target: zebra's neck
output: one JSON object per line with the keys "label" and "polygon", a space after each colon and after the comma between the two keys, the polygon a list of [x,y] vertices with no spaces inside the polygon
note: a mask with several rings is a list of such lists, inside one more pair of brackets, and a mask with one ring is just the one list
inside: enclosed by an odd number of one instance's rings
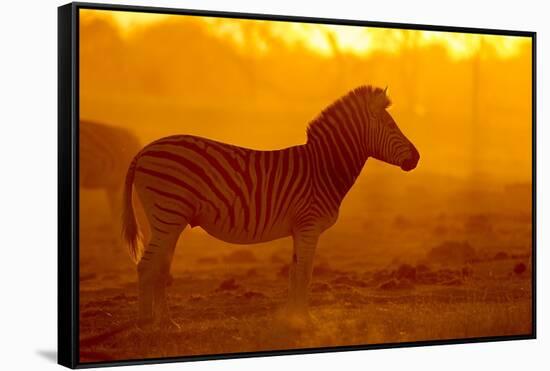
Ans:
{"label": "zebra's neck", "polygon": [[325,202],[330,209],[338,209],[343,199],[354,183],[361,171],[368,157],[363,145],[359,138],[359,133],[356,133],[352,128],[342,129],[342,125],[335,125],[328,122],[326,124],[318,123],[315,135],[310,136],[306,145],[309,149],[315,165],[314,178],[316,187],[324,196]]}

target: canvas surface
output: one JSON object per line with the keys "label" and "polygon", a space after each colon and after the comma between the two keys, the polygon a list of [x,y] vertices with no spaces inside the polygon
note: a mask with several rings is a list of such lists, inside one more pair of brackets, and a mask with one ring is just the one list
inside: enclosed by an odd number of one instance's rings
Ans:
{"label": "canvas surface", "polygon": [[[242,352],[531,334],[531,265],[531,168],[531,42],[529,38],[342,26],[88,10],[80,10],[80,361],[87,362]],[[123,186],[130,163],[141,150],[154,140],[173,135],[190,135],[264,152],[306,144],[306,129],[328,105],[363,84],[386,88],[392,103],[386,110],[421,155],[416,168],[409,172],[370,157],[340,204],[337,221],[321,234],[315,252],[309,296],[308,321],[296,321],[286,311],[293,252],[291,237],[255,244],[238,245],[224,241],[225,233],[207,233],[191,219],[176,243],[167,293],[170,315],[180,328],[157,326],[144,329],[134,324],[139,316],[138,272],[121,237]],[[290,165],[273,175],[272,192],[262,192],[263,205],[249,215],[248,224],[268,224],[267,206],[289,183]],[[199,174],[203,168],[209,178],[222,173],[209,161],[172,150],[161,149],[200,165],[187,171]],[[173,195],[177,187],[145,176],[145,185]],[[248,188],[244,176],[241,184],[219,188],[227,200]],[[189,176],[160,162],[156,170],[185,182]],[[142,217],[148,212],[134,200],[138,224],[145,230],[152,228]],[[229,175],[237,177],[228,160],[220,160]],[[333,147],[332,157],[346,159],[341,149]],[[260,164],[285,162],[274,155]],[[234,215],[236,227],[245,214]],[[229,204],[241,206],[247,202],[239,200]]]}

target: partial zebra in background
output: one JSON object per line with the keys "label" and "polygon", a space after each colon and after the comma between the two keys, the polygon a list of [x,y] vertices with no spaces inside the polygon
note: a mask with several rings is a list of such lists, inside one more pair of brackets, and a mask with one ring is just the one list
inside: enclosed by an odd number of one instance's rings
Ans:
{"label": "partial zebra in background", "polygon": [[111,216],[110,224],[113,230],[113,237],[116,241],[121,242],[120,233],[123,200],[122,196],[125,175],[132,158],[139,152],[141,145],[136,136],[128,130],[92,121],[80,120],[79,133],[79,184],[82,189],[104,190],[107,198]]}
{"label": "partial zebra in background", "polygon": [[[419,154],[414,145],[404,136],[387,110],[390,103],[384,90],[366,85],[351,91],[324,110],[308,127],[306,144],[279,150],[261,151],[244,148],[190,135],[177,135],[159,139],[146,146],[134,158],[128,170],[125,185],[123,229],[131,254],[137,263],[139,290],[139,325],[158,324],[162,326],[179,326],[169,318],[165,290],[174,249],[179,236],[186,226],[200,226],[211,235],[226,242],[241,244],[261,243],[288,236],[293,236],[293,253],[290,269],[289,312],[303,318],[307,313],[307,297],[316,246],[321,233],[336,222],[341,202],[354,183],[368,158],[372,157],[409,171],[417,166]],[[144,247],[138,244],[138,231],[132,203],[133,188],[144,208],[151,234]]]}

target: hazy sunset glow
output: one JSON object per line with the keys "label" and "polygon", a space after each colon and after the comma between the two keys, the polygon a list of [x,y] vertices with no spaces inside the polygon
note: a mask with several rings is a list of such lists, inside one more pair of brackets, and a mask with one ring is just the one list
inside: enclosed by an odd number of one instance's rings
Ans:
{"label": "hazy sunset glow", "polygon": [[[529,38],[492,35],[484,35],[428,31],[396,30],[381,28],[284,22],[230,19],[207,17],[201,17],[200,21],[210,26],[209,31],[221,38],[227,39],[246,50],[263,53],[269,51],[269,38],[276,38],[291,46],[302,45],[323,56],[330,57],[338,53],[349,53],[361,56],[376,52],[396,53],[403,47],[438,45],[444,46],[453,58],[469,58],[478,50],[483,43],[492,47],[500,57],[506,58],[516,55],[520,48],[530,44]],[[112,19],[119,27],[121,34],[129,36],[136,31],[163,22],[180,21],[187,16],[116,11],[106,12],[86,11],[87,15],[95,17]],[[258,32],[258,25],[263,25],[268,31]]]}
{"label": "hazy sunset glow", "polygon": [[[258,351],[530,334],[532,327],[532,38],[392,29],[80,9],[79,61],[80,289],[80,362],[88,362]],[[242,233],[245,219],[258,230],[280,218],[284,237],[296,232],[294,211],[305,205],[303,215],[313,215],[322,208],[311,201],[334,199],[325,189],[353,180],[353,185],[332,214],[304,226],[310,230],[324,230],[327,221],[336,221],[320,237],[306,239],[316,246],[310,297],[311,323],[301,329],[279,314],[291,293],[289,281],[308,269],[291,268],[301,260],[289,238],[236,240],[204,223],[219,208],[221,222],[229,221],[227,232]],[[161,310],[164,302],[181,329],[159,327],[153,334],[134,325],[139,314],[150,310],[144,285],[122,236],[121,214],[129,227],[129,209],[136,212],[135,232],[154,231],[142,261],[158,273],[153,303]],[[390,144],[402,135],[376,135],[396,124],[415,149]],[[372,95],[357,96],[355,101],[340,97],[371,91],[384,91],[383,109]],[[383,159],[385,153],[412,154],[408,160]],[[306,149],[311,157],[280,156],[285,153]],[[353,174],[342,170],[369,157]],[[302,199],[279,198],[296,191]],[[274,218],[273,210],[290,210],[291,214],[280,213]],[[166,282],[167,301],[162,300],[162,288]],[[170,275],[164,277],[173,252]],[[327,185],[313,187],[321,177]]]}

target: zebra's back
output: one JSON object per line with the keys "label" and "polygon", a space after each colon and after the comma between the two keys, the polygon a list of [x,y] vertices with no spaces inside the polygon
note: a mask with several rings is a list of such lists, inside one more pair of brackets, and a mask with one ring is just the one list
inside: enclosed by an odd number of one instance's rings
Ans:
{"label": "zebra's back", "polygon": [[179,135],[160,139],[143,148],[136,158],[134,184],[141,200],[155,214],[149,219],[153,224],[158,223],[158,229],[184,221],[194,226],[200,226],[210,234],[224,241],[245,244],[263,242],[287,236],[292,233],[292,222],[298,202],[307,192],[307,159],[303,145],[274,151],[260,151],[244,148],[190,135]]}
{"label": "zebra's back", "polygon": [[85,188],[100,188],[117,189],[121,187],[124,179],[124,175],[132,159],[137,153],[141,146],[138,140],[130,131],[105,124],[91,121],[81,120],[79,127],[79,150],[80,166],[79,170],[80,178],[80,185]]}

